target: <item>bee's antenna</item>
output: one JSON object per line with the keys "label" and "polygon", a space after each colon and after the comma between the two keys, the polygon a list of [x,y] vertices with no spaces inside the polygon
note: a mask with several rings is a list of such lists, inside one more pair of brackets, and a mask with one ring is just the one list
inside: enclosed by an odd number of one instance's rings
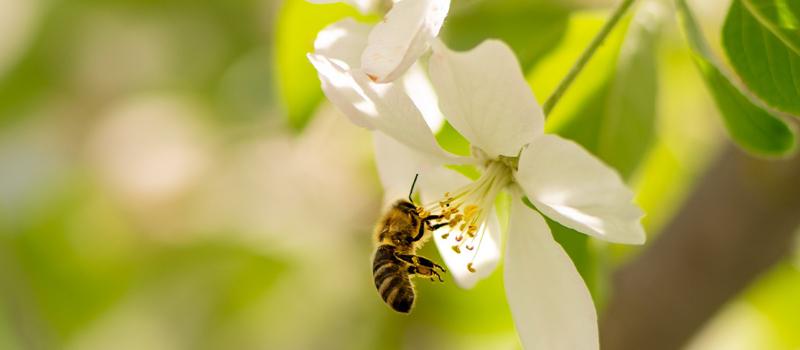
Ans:
{"label": "bee's antenna", "polygon": [[417,173],[412,183],[412,185],[408,196],[409,202],[413,203],[412,197],[415,185],[417,181],[419,174]]}

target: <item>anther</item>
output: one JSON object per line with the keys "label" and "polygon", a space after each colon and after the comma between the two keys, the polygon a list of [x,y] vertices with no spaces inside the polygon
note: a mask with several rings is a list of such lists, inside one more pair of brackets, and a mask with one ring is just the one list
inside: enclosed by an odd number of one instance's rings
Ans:
{"label": "anther", "polygon": [[460,246],[458,245],[453,245],[452,248],[457,254],[460,254],[461,250],[460,252]]}
{"label": "anther", "polygon": [[464,209],[464,215],[468,217],[472,216],[474,213],[478,211],[478,206],[473,204],[469,205]]}
{"label": "anther", "polygon": [[442,239],[446,239],[448,238],[450,233],[448,232],[449,233],[442,234],[441,237]]}
{"label": "anther", "polygon": [[474,269],[473,264],[472,262],[471,262],[467,264],[467,268],[469,272],[474,273],[476,272],[476,269]]}

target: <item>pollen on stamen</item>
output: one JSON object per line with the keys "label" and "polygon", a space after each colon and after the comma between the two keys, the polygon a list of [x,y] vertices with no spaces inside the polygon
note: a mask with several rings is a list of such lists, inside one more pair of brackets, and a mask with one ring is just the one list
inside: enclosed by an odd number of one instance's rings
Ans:
{"label": "pollen on stamen", "polygon": [[463,217],[463,215],[462,214],[458,214],[454,216],[452,220],[449,221],[448,225],[452,228],[459,224]]}
{"label": "pollen on stamen", "polygon": [[447,239],[449,237],[450,233],[448,232],[449,233],[445,233],[441,235],[442,240],[443,239]]}
{"label": "pollen on stamen", "polygon": [[470,251],[474,250],[474,246],[470,245],[466,245],[466,249]]}
{"label": "pollen on stamen", "polygon": [[463,235],[460,235],[456,236],[455,240],[458,242],[461,242],[463,239],[464,238]]}
{"label": "pollen on stamen", "polygon": [[467,270],[472,273],[475,273],[476,271],[477,270],[473,267],[473,263],[471,262],[470,261],[467,265]]}
{"label": "pollen on stamen", "polygon": [[471,237],[475,237],[478,227],[476,225],[472,224],[471,226],[470,224],[467,230],[467,234]]}
{"label": "pollen on stamen", "polygon": [[453,251],[454,251],[458,254],[462,253],[461,252],[460,247],[460,245],[453,245],[452,247]]}

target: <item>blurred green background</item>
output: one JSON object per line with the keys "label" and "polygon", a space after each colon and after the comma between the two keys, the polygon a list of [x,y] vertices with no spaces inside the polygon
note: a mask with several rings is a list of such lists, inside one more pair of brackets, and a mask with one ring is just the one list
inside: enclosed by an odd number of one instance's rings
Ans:
{"label": "blurred green background", "polygon": [[[371,278],[372,231],[382,201],[369,132],[352,125],[323,100],[316,74],[305,57],[319,28],[347,16],[375,22],[379,15],[363,16],[344,4],[314,5],[301,0],[117,0],[0,0],[0,349],[519,349],[499,272],[470,291],[419,280],[416,310],[408,317],[391,312],[376,295]],[[669,220],[725,139],[719,116],[696,71],[674,19],[671,2],[651,1],[639,6],[600,51],[548,122],[548,128],[578,140],[619,169],[637,191],[637,200],[648,213],[644,224],[652,236]],[[571,1],[455,0],[442,37],[457,49],[468,49],[487,37],[501,37],[513,45],[540,100],[547,96],[607,16],[612,1]],[[782,263],[723,310],[692,342],[691,349],[800,349],[800,257]],[[609,246],[554,228],[560,241],[569,248],[602,310],[610,272],[643,248]],[[601,112],[644,116],[632,134],[614,138],[634,142],[635,154],[606,153],[594,126],[585,124]],[[709,37],[716,46],[727,2],[702,0],[692,2]],[[632,83],[656,98],[621,113],[608,106],[626,99],[613,86]],[[635,75],[619,76],[618,62],[640,70]],[[421,253],[439,259],[432,244]]]}

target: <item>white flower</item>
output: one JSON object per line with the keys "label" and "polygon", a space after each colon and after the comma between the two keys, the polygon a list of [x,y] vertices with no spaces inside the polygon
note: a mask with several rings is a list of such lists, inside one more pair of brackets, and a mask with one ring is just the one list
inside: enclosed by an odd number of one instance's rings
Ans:
{"label": "white flower", "polygon": [[[437,36],[449,9],[450,0],[397,0],[382,21],[378,23],[372,28],[365,45],[360,52],[360,66],[371,80],[382,83],[391,82],[402,76],[419,58],[430,46],[431,41]],[[347,1],[365,12],[375,7],[375,1],[361,0]],[[317,44],[323,46],[329,46],[324,37],[317,37]],[[315,3],[338,2],[335,0],[308,0]],[[327,32],[331,28],[326,28],[321,33]],[[355,26],[354,22],[349,26]]]}
{"label": "white flower", "polygon": [[[468,288],[493,271],[499,261],[501,234],[494,206],[497,195],[505,191],[511,194],[512,201],[504,268],[506,295],[523,345],[529,349],[595,349],[599,348],[596,313],[589,292],[569,257],[554,240],[541,213],[570,228],[611,242],[641,244],[646,239],[639,221],[643,212],[632,202],[633,194],[614,171],[574,142],[543,132],[543,114],[523,76],[513,52],[502,42],[490,40],[465,53],[452,52],[440,43],[434,44],[429,70],[441,110],[449,123],[471,143],[472,157],[458,157],[441,150],[421,113],[399,84],[374,84],[362,69],[350,69],[343,55],[327,57],[324,53],[308,55],[319,72],[324,91],[330,100],[356,123],[375,130],[376,156],[380,176],[389,198],[402,197],[415,173],[420,173],[419,192],[430,215],[442,215],[445,226],[434,233],[436,245],[458,284]],[[474,182],[444,166],[477,165],[483,172]],[[532,210],[521,201],[525,195],[539,212]]]}
{"label": "white flower", "polygon": [[357,8],[361,13],[365,14],[371,12],[376,8],[380,1],[378,0],[306,0],[312,3],[318,4],[322,4],[342,2],[348,3],[350,5]]}

